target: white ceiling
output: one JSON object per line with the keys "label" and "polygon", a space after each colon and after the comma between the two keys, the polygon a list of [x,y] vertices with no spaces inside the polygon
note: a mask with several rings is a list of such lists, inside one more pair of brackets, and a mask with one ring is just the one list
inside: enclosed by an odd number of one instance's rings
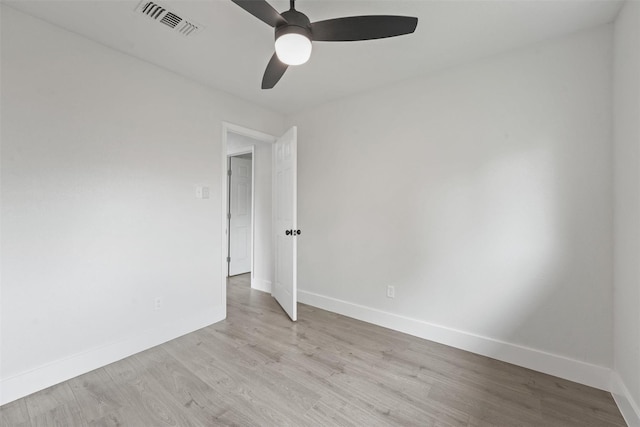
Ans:
{"label": "white ceiling", "polygon": [[[10,6],[214,88],[220,89],[282,113],[288,114],[341,97],[519,47],[613,21],[622,5],[619,0],[535,0],[473,0],[469,1],[393,0],[376,1],[364,0],[298,0],[295,7],[314,21],[344,16],[382,14],[417,16],[419,20],[416,32],[412,35],[372,41],[343,43],[314,43],[312,56],[308,63],[297,67],[290,67],[276,87],[270,90],[260,90],[263,71],[273,52],[273,29],[228,0],[153,0],[169,9],[204,26],[204,30],[192,37],[184,37],[163,25],[135,12],[139,0],[102,1],[98,0],[46,1],[3,1]],[[270,0],[271,4],[280,12],[288,9],[288,0]]]}

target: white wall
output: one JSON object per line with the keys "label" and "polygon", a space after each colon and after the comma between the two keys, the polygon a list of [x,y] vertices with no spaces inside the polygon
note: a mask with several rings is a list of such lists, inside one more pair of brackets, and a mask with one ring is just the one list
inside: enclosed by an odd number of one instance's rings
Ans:
{"label": "white wall", "polygon": [[254,240],[254,269],[252,273],[252,287],[267,292],[271,292],[273,268],[272,239],[272,144],[234,133],[229,132],[227,136],[227,147],[229,154],[249,147],[254,146],[254,182],[255,186],[254,191],[255,202],[254,211],[255,231]]}
{"label": "white wall", "polygon": [[640,159],[640,1],[627,1],[619,14],[615,27],[614,80],[614,139],[615,243],[615,287],[614,298],[615,328],[614,395],[629,424],[633,426],[640,426]]}
{"label": "white wall", "polygon": [[[299,240],[299,290],[300,301],[606,389],[612,358],[612,305],[611,26],[607,26],[428,76],[334,102],[287,118],[299,128],[299,227],[305,232]],[[386,285],[395,285],[396,299],[386,298]]]}
{"label": "white wall", "polygon": [[[226,305],[222,298],[222,202],[220,193],[223,168],[221,140],[223,119],[271,134],[280,134],[283,119],[280,115],[194,83],[166,71],[2,6],[2,226],[1,389],[0,404],[224,318]],[[209,185],[211,197],[204,200],[195,198],[195,185]],[[163,308],[154,311],[154,298],[163,297]]]}

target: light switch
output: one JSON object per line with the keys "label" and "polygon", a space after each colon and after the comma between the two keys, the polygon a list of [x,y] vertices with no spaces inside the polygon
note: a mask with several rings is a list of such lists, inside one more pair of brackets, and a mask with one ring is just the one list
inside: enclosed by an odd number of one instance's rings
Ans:
{"label": "light switch", "polygon": [[196,189],[196,197],[199,199],[209,199],[209,187],[205,186],[197,186]]}

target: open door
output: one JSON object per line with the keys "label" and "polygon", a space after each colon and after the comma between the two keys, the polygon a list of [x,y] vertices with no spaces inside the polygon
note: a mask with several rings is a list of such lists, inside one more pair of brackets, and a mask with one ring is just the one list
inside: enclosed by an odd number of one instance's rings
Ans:
{"label": "open door", "polygon": [[228,214],[229,222],[229,253],[228,258],[229,262],[228,271],[229,276],[247,273],[251,271],[251,258],[252,220],[251,216],[252,208],[252,159],[239,156],[232,156],[229,162],[229,210]]}
{"label": "open door", "polygon": [[301,233],[297,229],[297,127],[292,127],[274,143],[273,181],[274,248],[275,258],[275,274],[272,294],[293,321],[297,321],[297,235]]}

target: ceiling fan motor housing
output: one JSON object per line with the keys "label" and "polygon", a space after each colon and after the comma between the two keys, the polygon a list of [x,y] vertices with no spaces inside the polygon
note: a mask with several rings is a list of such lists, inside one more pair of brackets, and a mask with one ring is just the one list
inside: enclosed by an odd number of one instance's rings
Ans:
{"label": "ceiling fan motor housing", "polygon": [[280,15],[286,20],[286,23],[276,27],[275,32],[275,38],[276,40],[281,36],[287,34],[299,34],[304,36],[311,40],[312,40],[311,24],[309,18],[304,14],[293,9],[284,12]]}

